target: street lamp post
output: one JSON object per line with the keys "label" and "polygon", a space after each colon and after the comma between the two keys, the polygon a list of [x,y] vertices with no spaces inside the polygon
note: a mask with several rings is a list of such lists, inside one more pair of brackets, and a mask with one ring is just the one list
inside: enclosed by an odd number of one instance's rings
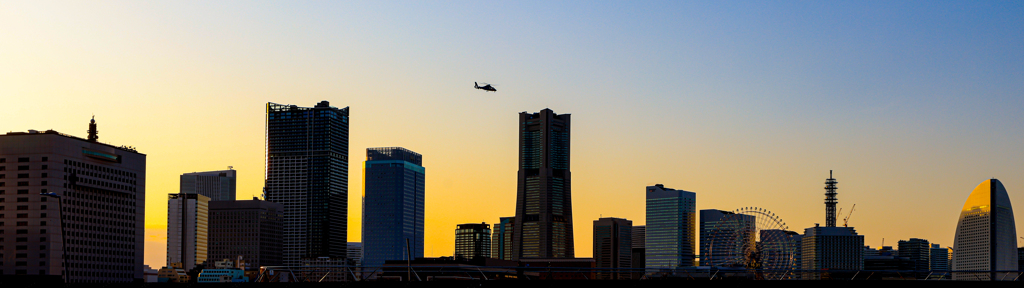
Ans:
{"label": "street lamp post", "polygon": [[69,283],[70,276],[69,273],[69,268],[67,262],[67,252],[65,230],[65,225],[63,217],[62,199],[61,196],[54,192],[47,193],[42,193],[39,195],[57,199],[58,204],[59,214],[59,221],[61,226],[62,254],[62,273],[63,279],[65,283]]}

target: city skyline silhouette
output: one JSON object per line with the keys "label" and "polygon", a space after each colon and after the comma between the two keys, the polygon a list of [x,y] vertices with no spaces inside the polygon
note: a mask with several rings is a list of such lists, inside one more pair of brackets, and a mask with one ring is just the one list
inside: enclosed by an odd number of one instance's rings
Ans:
{"label": "city skyline silhouette", "polygon": [[[335,3],[307,6],[288,4],[161,4],[113,5],[14,3],[0,13],[0,40],[0,95],[10,107],[0,122],[2,131],[53,130],[85,139],[85,124],[95,113],[101,142],[133,146],[147,156],[146,263],[155,268],[165,265],[166,194],[177,193],[180,174],[233,168],[238,171],[238,200],[259,196],[264,185],[266,102],[310,106],[320,101],[351,108],[350,167],[362,165],[362,151],[371,147],[404,147],[422,154],[430,173],[425,190],[425,257],[452,256],[456,224],[488,222],[515,215],[517,152],[516,113],[546,109],[573,115],[571,158],[575,257],[591,257],[592,222],[602,216],[624,218],[644,226],[644,187],[659,184],[696,193],[696,208],[730,210],[756,205],[777,213],[795,231],[825,222],[823,184],[831,169],[839,181],[838,208],[858,207],[849,224],[873,247],[915,237],[952,247],[958,212],[972,189],[983,180],[999,178],[1016,207],[1023,207],[1024,142],[1024,23],[1021,3],[915,3],[595,3],[587,6],[571,3],[482,3],[478,10],[419,3]],[[348,242],[360,242],[362,170],[349,170]],[[497,93],[483,93],[467,83],[484,80],[502,84]]]}

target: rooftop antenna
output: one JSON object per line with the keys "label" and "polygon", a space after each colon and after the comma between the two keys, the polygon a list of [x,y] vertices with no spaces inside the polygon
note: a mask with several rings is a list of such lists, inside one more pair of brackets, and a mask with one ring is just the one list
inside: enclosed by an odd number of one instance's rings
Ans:
{"label": "rooftop antenna", "polygon": [[90,121],[88,133],[88,141],[92,142],[96,142],[98,138],[98,134],[97,127],[95,120],[95,116],[93,115],[91,120]]}
{"label": "rooftop antenna", "polygon": [[832,170],[830,170],[830,178],[826,179],[825,186],[826,194],[825,192],[826,200],[825,198],[826,212],[826,227],[836,227],[836,218],[837,214],[836,211],[837,197],[836,199],[837,189],[836,185],[838,182],[832,177]]}

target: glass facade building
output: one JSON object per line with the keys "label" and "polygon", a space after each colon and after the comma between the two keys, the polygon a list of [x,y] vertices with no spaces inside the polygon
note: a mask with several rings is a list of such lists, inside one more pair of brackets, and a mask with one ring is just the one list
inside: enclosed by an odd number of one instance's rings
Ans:
{"label": "glass facade building", "polygon": [[667,188],[660,184],[646,187],[646,220],[645,243],[645,266],[648,270],[657,269],[672,269],[678,267],[685,267],[694,266],[696,242],[696,218],[695,202],[696,194],[692,192]]}
{"label": "glass facade building", "polygon": [[513,260],[528,258],[574,258],[570,163],[570,114],[559,115],[548,109],[544,109],[537,113],[519,113],[519,169],[518,173],[515,229],[513,245]]}
{"label": "glass facade building", "polygon": [[1011,204],[1006,189],[998,179],[991,179],[983,182],[976,187],[969,196],[962,209],[955,234],[952,259],[952,271],[986,271],[982,273],[953,273],[953,279],[975,280],[1004,279],[1003,275],[993,271],[1009,271],[1017,269],[1016,251],[1016,228]]}
{"label": "glass facade building", "polygon": [[236,200],[236,195],[237,171],[233,170],[223,170],[219,171],[213,171],[186,173],[180,176],[180,193],[193,194],[199,194],[209,197],[211,201],[232,201]]}
{"label": "glass facade building", "polygon": [[491,229],[489,224],[483,223],[478,224],[474,223],[457,225],[455,236],[455,250],[454,257],[461,258],[471,259],[479,257],[489,257],[491,253]]}
{"label": "glass facade building", "polygon": [[283,263],[288,266],[300,266],[304,259],[315,259],[321,257],[342,259],[346,256],[347,241],[349,108],[338,108],[330,106],[325,100],[312,107],[302,107],[272,103],[267,103],[266,138],[266,171],[264,191],[266,200],[284,205],[283,242]]}
{"label": "glass facade building", "polygon": [[491,239],[492,246],[491,247],[491,258],[506,260],[512,260],[512,246],[515,217],[501,217],[498,223],[495,224],[492,230],[493,231],[493,235]]}
{"label": "glass facade building", "polygon": [[755,235],[755,217],[751,215],[738,214],[733,212],[712,209],[700,210],[700,266],[737,267],[744,267],[746,251],[754,250],[756,240]]}
{"label": "glass facade building", "polygon": [[386,260],[405,260],[411,249],[411,259],[423,258],[424,228],[424,203],[425,169],[422,165],[422,156],[412,151],[397,147],[367,148],[367,160],[364,167],[363,221],[362,232],[363,254],[362,264],[366,267],[381,267]]}
{"label": "glass facade building", "polygon": [[832,278],[851,278],[856,274],[856,270],[864,270],[864,236],[858,235],[853,227],[816,227],[806,228],[801,243],[802,247],[802,268],[806,271],[801,278],[805,280],[821,280],[823,270],[838,270],[829,272]]}
{"label": "glass facade building", "polygon": [[[633,236],[632,221],[626,219],[609,217],[599,219],[594,221],[593,232],[593,256],[596,268],[614,269],[619,268],[632,268],[632,256]],[[631,279],[631,273],[616,271],[612,272],[604,271],[598,271],[596,279],[602,280],[608,280]]]}

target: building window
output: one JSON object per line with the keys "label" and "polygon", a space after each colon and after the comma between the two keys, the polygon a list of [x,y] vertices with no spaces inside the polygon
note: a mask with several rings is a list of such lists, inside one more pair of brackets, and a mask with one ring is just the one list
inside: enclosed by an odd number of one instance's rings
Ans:
{"label": "building window", "polygon": [[24,162],[29,162],[29,157],[22,157],[17,159],[19,163]]}

